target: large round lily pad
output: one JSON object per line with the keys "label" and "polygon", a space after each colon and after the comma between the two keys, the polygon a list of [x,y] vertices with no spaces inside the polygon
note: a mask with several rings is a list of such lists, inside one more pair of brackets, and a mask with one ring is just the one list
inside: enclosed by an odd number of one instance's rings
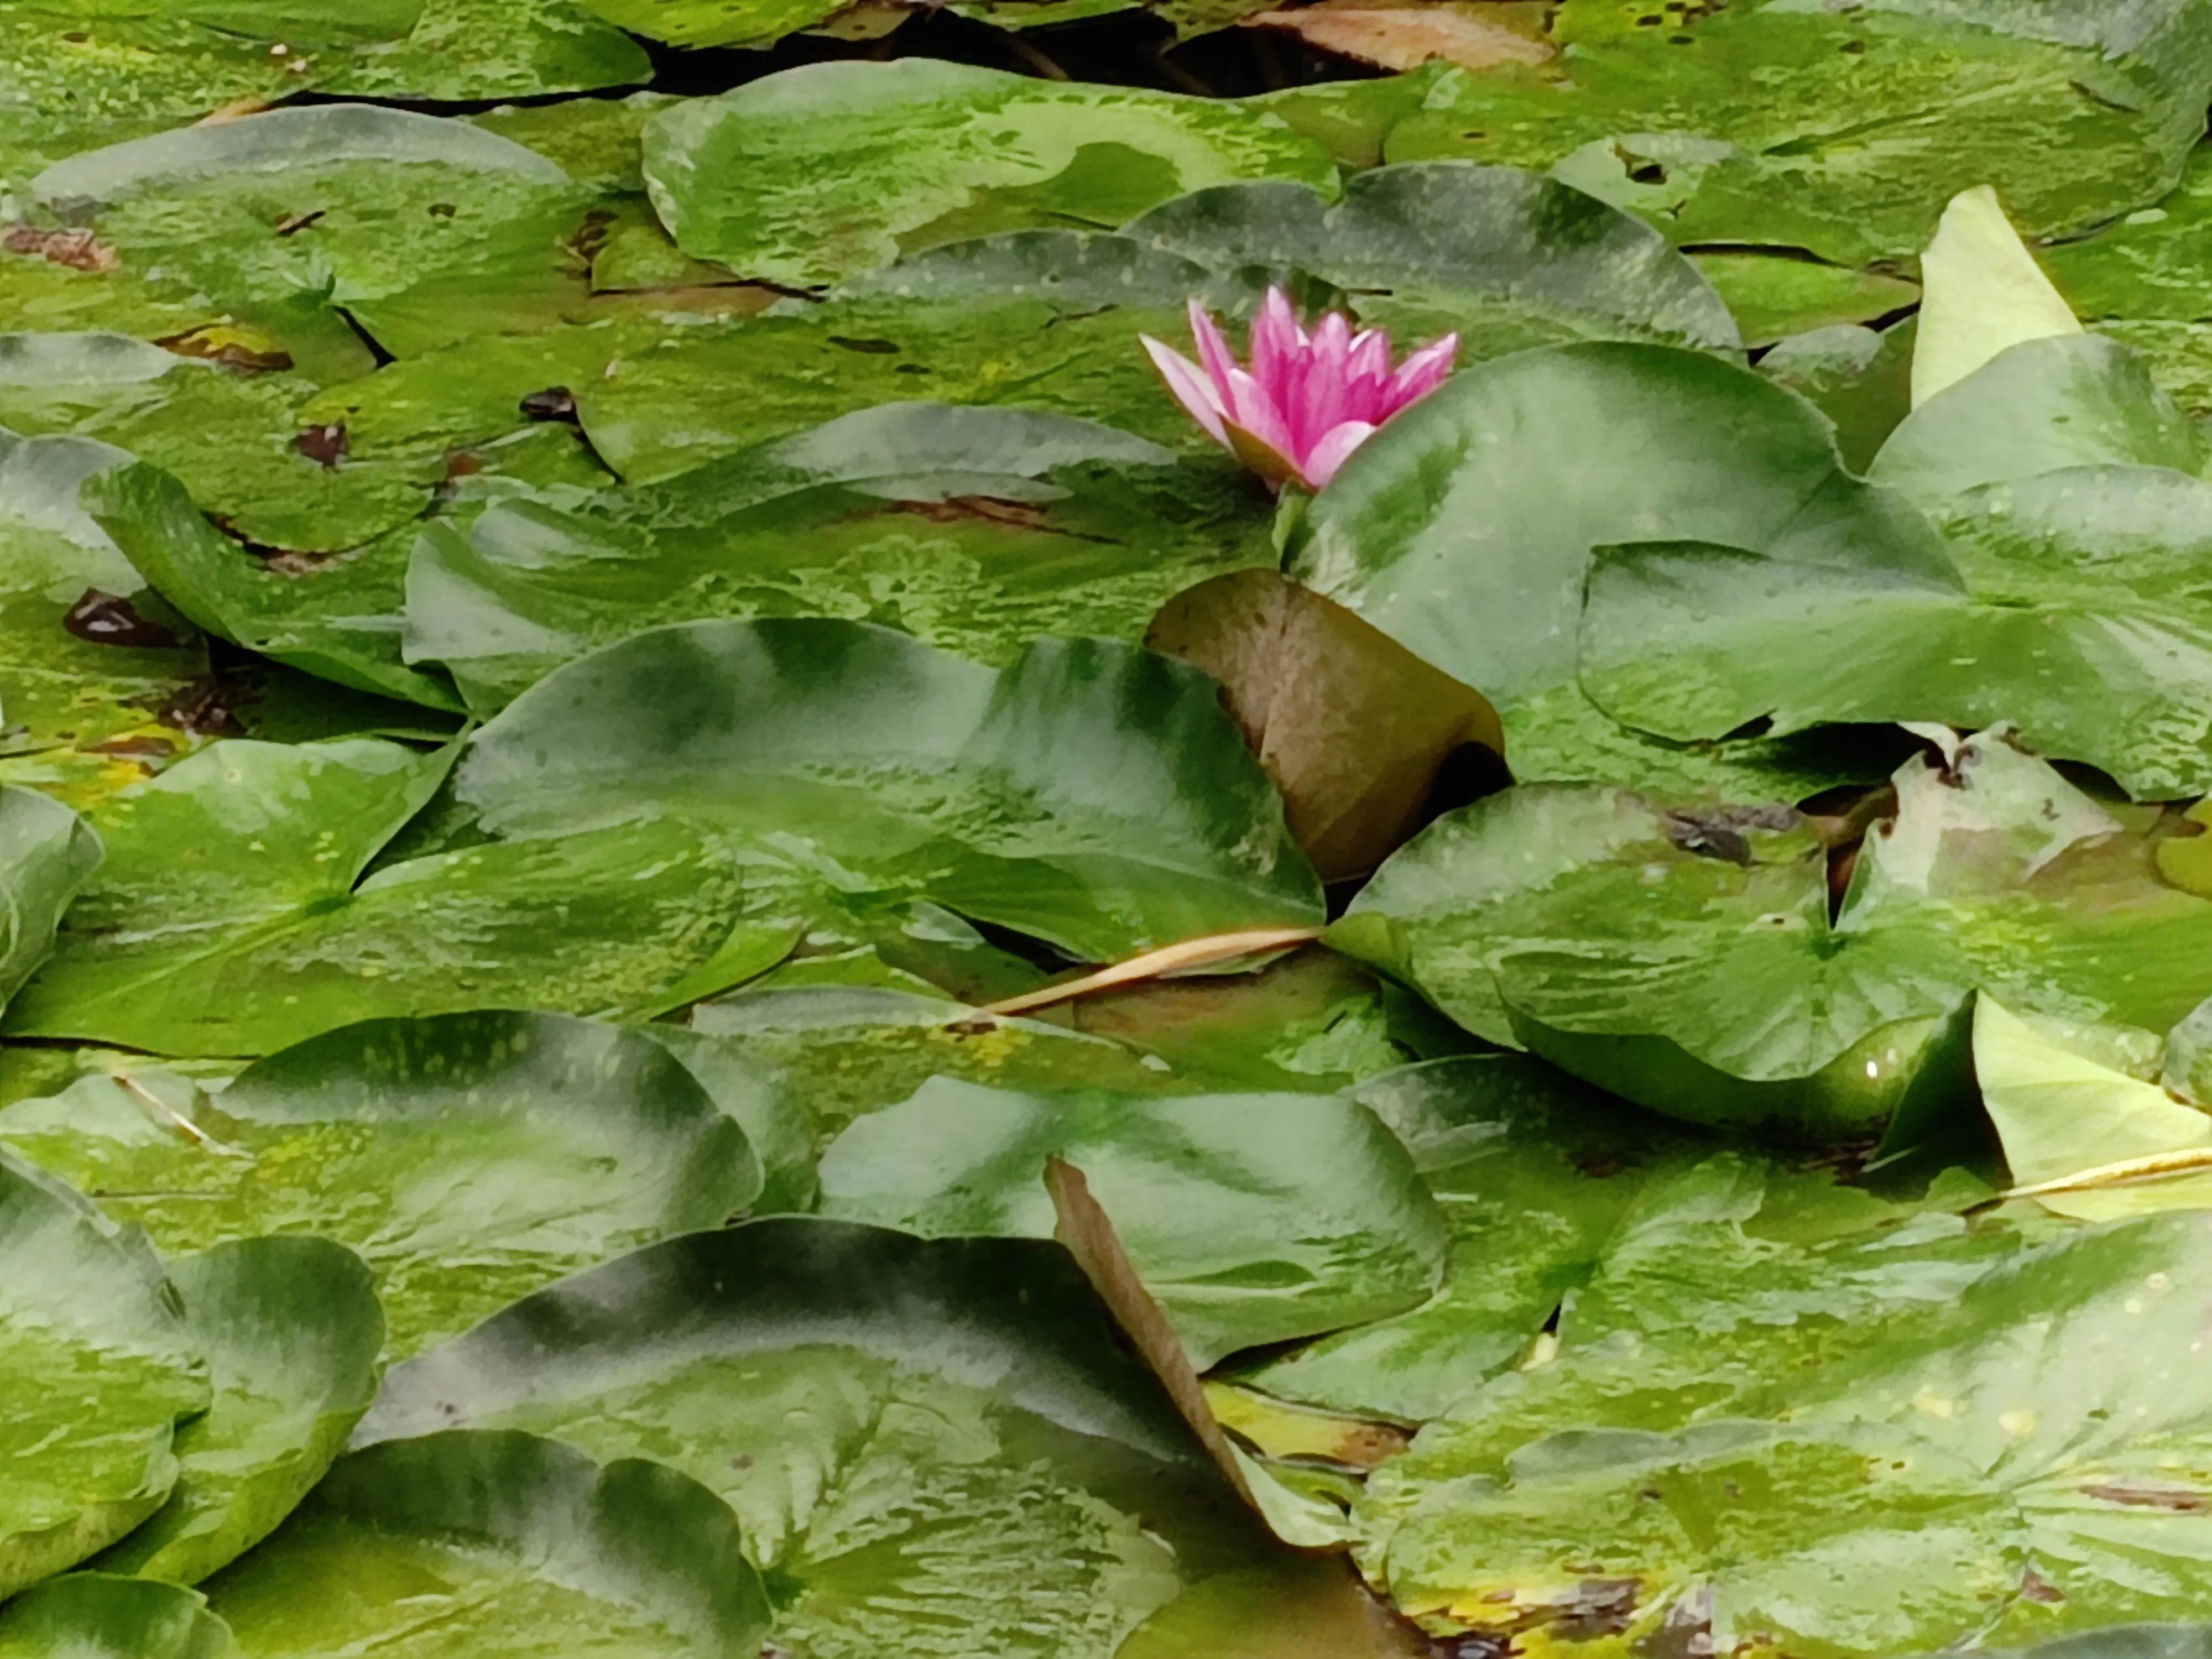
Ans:
{"label": "large round lily pad", "polygon": [[208,1586],[212,1605],[234,1631],[238,1659],[331,1659],[366,1650],[426,1658],[459,1645],[484,1659],[523,1659],[548,1651],[621,1653],[639,1659],[754,1659],[769,1632],[771,1611],[759,1579],[740,1556],[738,1525],[728,1507],[699,1483],[657,1462],[626,1457],[602,1468],[574,1449],[524,1433],[455,1431],[375,1448],[343,1459],[276,1536]]}
{"label": "large round lily pad", "polygon": [[1156,1099],[1103,1091],[1025,1096],[939,1079],[901,1104],[855,1121],[826,1152],[821,1164],[823,1213],[936,1236],[1051,1237],[1057,1220],[1042,1179],[1048,1159],[1059,1157],[1081,1168],[1143,1279],[1201,1370],[1231,1352],[1405,1312],[1434,1289],[1445,1261],[1445,1224],[1398,1141],[1361,1105],[1329,1095],[1194,1095]]}
{"label": "large round lily pad", "polygon": [[6,1012],[10,1034],[76,1036],[181,1055],[262,1054],[341,1025],[378,1016],[444,1013],[507,1003],[583,1013],[652,1014],[727,987],[773,964],[790,945],[790,927],[744,921],[745,898],[729,855],[699,833],[672,820],[525,844],[471,847],[362,872],[437,787],[452,758],[367,738],[292,745],[250,742],[218,744],[103,805],[94,820],[110,854],[45,968]]}
{"label": "large round lily pad", "polygon": [[1018,1659],[1108,1659],[1126,1632],[1189,1582],[1254,1559],[1258,1530],[1200,1453],[1158,1382],[1118,1345],[1102,1309],[1066,1254],[1048,1242],[924,1240],[847,1223],[790,1217],[666,1243],[532,1297],[458,1341],[396,1371],[359,1437],[366,1443],[450,1424],[550,1433],[605,1458],[651,1452],[719,1491],[739,1514],[748,1553],[780,1590],[779,1645],[804,1659],[862,1659],[890,1650]]}
{"label": "large round lily pad", "polygon": [[860,412],[638,489],[599,491],[570,508],[526,500],[493,505],[468,531],[434,530],[417,540],[407,570],[407,654],[450,669],[475,708],[491,713],[561,663],[659,623],[714,617],[839,617],[895,624],[931,642],[991,663],[1010,661],[1041,634],[1139,639],[1155,611],[1177,591],[1227,568],[1272,562],[1266,495],[1224,459],[1182,460],[1158,445],[1095,423],[1023,410],[907,403]]}
{"label": "large round lily pad", "polygon": [[808,880],[931,899],[956,911],[1030,933],[1081,956],[1103,960],[1206,933],[1317,921],[1317,881],[1284,829],[1281,802],[1204,678],[1162,657],[1099,641],[1041,641],[996,672],[880,628],[835,621],[702,622],[656,629],[568,665],[542,681],[472,738],[454,775],[454,791],[493,835],[554,838],[651,816],[746,838]]}
{"label": "large round lily pad", "polygon": [[208,1412],[185,1425],[176,1439],[180,1478],[164,1508],[98,1559],[99,1569],[189,1585],[231,1562],[274,1528],[325,1474],[375,1394],[386,1327],[369,1268],[352,1251],[322,1238],[296,1237],[240,1240],[172,1263],[169,1278],[184,1302],[188,1327],[208,1358],[215,1398]]}
{"label": "large round lily pad", "polygon": [[21,1103],[0,1114],[0,1141],[94,1192],[112,1215],[143,1225],[165,1249],[179,1252],[267,1234],[315,1234],[351,1246],[375,1269],[396,1353],[410,1353],[565,1273],[668,1234],[724,1223],[758,1193],[762,1176],[743,1135],[678,1060],[651,1038],[615,1027],[544,1015],[483,1013],[357,1025],[306,1042],[250,1066],[216,1097],[177,1114],[149,1115],[131,1092],[108,1079],[89,1079],[53,1099]]}
{"label": "large round lily pad", "polygon": [[817,285],[891,262],[899,253],[995,231],[1070,222],[1113,228],[1161,202],[1199,187],[1243,178],[1281,177],[1328,187],[1336,175],[1325,154],[1271,115],[1228,104],[1138,90],[1059,84],[942,61],[911,58],[884,64],[828,63],[788,70],[714,99],[688,101],[656,115],[646,126],[646,174],[656,209],[685,252],[728,265],[750,278],[798,286]]}

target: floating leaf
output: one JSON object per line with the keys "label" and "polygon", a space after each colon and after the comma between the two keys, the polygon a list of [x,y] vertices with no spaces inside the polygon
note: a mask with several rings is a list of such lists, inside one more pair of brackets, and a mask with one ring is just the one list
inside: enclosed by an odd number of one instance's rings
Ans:
{"label": "floating leaf", "polygon": [[110,1213],[144,1226],[166,1250],[184,1251],[268,1234],[317,1234],[356,1249],[376,1272],[395,1354],[409,1354],[569,1272],[677,1231],[719,1224],[751,1201],[763,1179],[743,1133],[679,1061],[647,1036],[550,1015],[471,1013],[425,1020],[373,1022],[321,1036],[258,1062],[179,1123],[153,1119],[112,1080],[89,1080],[53,1100],[22,1103],[0,1112],[0,1139],[46,1167],[101,1192]]}
{"label": "floating leaf", "polygon": [[64,1653],[71,1659],[225,1659],[231,1641],[228,1629],[205,1608],[204,1599],[191,1591],[166,1583],[102,1574],[77,1573],[51,1580],[13,1599],[0,1612],[0,1659],[52,1659]]}
{"label": "floating leaf", "polygon": [[1042,641],[997,672],[883,629],[837,621],[685,623],[653,630],[555,672],[475,736],[455,773],[455,792],[495,836],[561,837],[662,811],[664,823],[745,836],[803,879],[928,899],[977,919],[1024,930],[1093,961],[1200,934],[1317,921],[1317,884],[1282,827],[1280,803],[1202,677],[1161,658],[1101,641]]}
{"label": "floating leaf", "polygon": [[1237,106],[1147,92],[1057,84],[937,60],[908,59],[883,64],[829,63],[786,71],[713,100],[693,100],[659,113],[646,125],[646,172],[656,209],[684,252],[727,265],[748,278],[794,286],[822,285],[930,246],[1025,226],[1072,222],[1112,229],[1160,202],[1203,185],[1249,177],[1285,177],[1327,189],[1335,179],[1325,155],[1272,117]]}
{"label": "floating leaf", "polygon": [[2186,6],[2159,5],[2154,15],[1910,0],[1847,10],[1725,3],[1671,13],[1596,0],[1569,0],[1547,29],[1573,68],[1566,83],[1519,66],[1440,76],[1386,133],[1391,161],[1455,156],[1539,168],[1559,163],[1563,177],[1649,216],[1680,243],[1794,246],[1845,265],[1919,252],[1948,199],[1972,185],[1992,183],[2033,235],[2085,230],[2168,189],[2197,137],[2206,70]]}
{"label": "floating leaf", "polygon": [[476,846],[363,871],[439,786],[452,760],[369,738],[317,744],[220,744],[103,805],[94,820],[110,854],[46,966],[6,1012],[10,1035],[73,1036],[180,1054],[264,1054],[316,1033],[375,1016],[439,1013],[510,1002],[586,1013],[655,1013],[750,977],[782,957],[793,939],[787,923],[747,921],[738,872],[726,850],[674,820],[525,844]]}
{"label": "floating leaf", "polygon": [[2112,1070],[2024,1022],[1987,995],[1978,998],[1974,1018],[1974,1064],[1984,1104],[2001,1139],[2014,1187],[2058,1188],[2037,1200],[2058,1213],[2095,1221],[2169,1208],[2212,1206],[2212,1184],[2190,1176],[2102,1186],[2091,1180],[2079,1191],[2063,1191],[2064,1182],[2097,1169],[2191,1151],[2207,1152],[2206,1167],[2212,1168],[2212,1115],[2175,1099],[2162,1088]]}
{"label": "floating leaf", "polygon": [[71,900],[99,867],[103,854],[100,841],[75,813],[48,797],[32,791],[0,786],[0,1008],[49,954],[59,923]]}
{"label": "floating leaf", "polygon": [[159,468],[140,462],[100,476],[88,492],[88,505],[99,524],[172,603],[207,631],[337,684],[441,709],[454,709],[458,700],[440,679],[402,662],[398,634],[408,535],[347,552],[288,561],[259,556],[210,524],[179,479]]}
{"label": "floating leaf", "polygon": [[[1800,399],[1750,371],[1701,354],[1643,344],[1600,343],[1523,353],[1468,369],[1362,447],[1294,531],[1287,568],[1298,580],[1356,612],[1444,672],[1491,697],[1504,719],[1509,752],[1522,778],[1624,776],[1635,740],[1592,754],[1587,728],[1610,726],[1575,692],[1575,624],[1593,546],[1674,534],[1764,549],[1778,561],[1818,561],[1846,546],[1867,566],[1942,581],[1948,568],[1934,534],[1902,501],[1844,473],[1826,421]],[[1593,430],[1615,434],[1601,447],[1586,441]]]}
{"label": "floating leaf", "polygon": [[[1654,1253],[1648,1268],[1681,1275],[1699,1253],[1753,1246],[1733,1290],[1665,1330],[1660,1305],[1579,1304],[1553,1364],[1492,1384],[1375,1478],[1365,1511],[1370,1549],[1401,1604],[1455,1630],[1493,1631],[1569,1617],[1601,1580],[1609,1651],[1668,1625],[1731,1644],[1761,1627],[1807,1650],[1877,1654],[1943,1646],[1978,1633],[1991,1647],[2110,1624],[2186,1615],[2204,1586],[2186,1526],[2206,1480],[2192,1452],[2208,1409],[2189,1345],[2198,1340],[2212,1229],[2202,1216],[2168,1216],[2067,1232],[2031,1249],[1941,1217],[1848,1235],[1826,1223],[1830,1243],[1777,1251],[1778,1223],[1736,1206],[1725,1230],[1679,1210],[1670,1259]],[[1565,1515],[1607,1517],[1565,1552],[1541,1528]],[[1910,1593],[1869,1599],[1865,1572],[1880,1571]],[[1428,1504],[1440,1480],[1452,1483],[1452,1502]]]}
{"label": "floating leaf", "polygon": [[1529,1057],[1498,1054],[1433,1061],[1368,1080],[1353,1092],[1406,1142],[1450,1227],[1451,1253],[1443,1285],[1421,1307],[1351,1329],[1240,1373],[1240,1379],[1279,1397],[1418,1423],[1440,1415],[1490,1377],[1522,1362],[1538,1333],[1598,1267],[1639,1193],[1688,1158],[1694,1143]]}
{"label": "floating leaf", "polygon": [[208,1408],[208,1369],[153,1254],[142,1238],[116,1228],[78,1195],[0,1150],[0,1445],[10,1474],[0,1488],[0,1596],[10,1595],[72,1565],[120,1537],[161,1507],[179,1473],[172,1438],[179,1422]]}
{"label": "floating leaf", "polygon": [[1603,1087],[1692,1121],[1726,1126],[1771,1121],[1804,1134],[1849,1135],[1876,1126],[1921,1091],[1954,1086],[1956,1036],[1945,1028],[1978,986],[2024,1008],[2164,1032],[2212,988],[2212,904],[2159,881],[2152,849],[2051,770],[1996,735],[1970,740],[1947,769],[1917,759],[1898,773],[1899,816],[1868,836],[1839,914],[1830,921],[1828,850],[1805,817],[1786,809],[1670,804],[1600,787],[1516,788],[1438,821],[1386,865],[1329,933],[1330,944],[1407,980],[1468,1029],[1497,1041],[1517,1041]]}
{"label": "floating leaf", "polygon": [[1058,1246],[1034,1241],[924,1241],[847,1223],[792,1217],[670,1242],[544,1291],[394,1375],[359,1437],[368,1443],[450,1424],[532,1429],[612,1458],[647,1449],[708,1483],[738,1510],[749,1555],[780,1589],[780,1644],[827,1659],[890,1651],[1049,1659],[1108,1659],[1124,1632],[1192,1581],[1255,1561],[1256,1528],[1206,1461],[1154,1378],[1121,1349],[1088,1284]]}
{"label": "floating leaf", "polygon": [[1402,1313],[1433,1289],[1445,1255],[1444,1224],[1400,1146],[1363,1107],[1328,1095],[1196,1095],[1161,1100],[1103,1092],[1016,1095],[939,1079],[906,1102],[854,1122],[823,1156],[823,1212],[930,1236],[1050,1237],[1055,1219],[1042,1174],[1052,1157],[1080,1168],[1122,1237],[1131,1261],[1201,1370],[1231,1352]]}
{"label": "floating leaf", "polygon": [[924,640],[988,662],[1010,661],[1039,635],[1136,637],[1156,607],[1180,586],[1221,568],[1272,561],[1262,501],[1231,467],[1184,461],[1155,444],[1093,423],[1016,410],[960,409],[917,402],[883,405],[705,465],[662,484],[595,494],[569,510],[525,499],[492,505],[468,531],[429,530],[416,541],[408,570],[407,655],[450,668],[475,707],[491,713],[561,663],[658,623],[711,617],[838,616],[898,624]]}
{"label": "floating leaf", "polygon": [[319,1237],[244,1238],[173,1262],[169,1271],[192,1335],[208,1357],[215,1396],[207,1413],[186,1425],[175,1440],[180,1474],[168,1501],[154,1516],[98,1559],[101,1571],[192,1584],[228,1564],[265,1537],[323,1477],[375,1395],[386,1326],[368,1269],[353,1252]]}
{"label": "floating leaf", "polygon": [[483,1659],[526,1659],[553,1641],[570,1653],[600,1649],[645,1659],[718,1659],[755,1653],[769,1632],[771,1610],[758,1577],[740,1559],[737,1518],[707,1487],[657,1462],[624,1457],[602,1468],[576,1450],[525,1433],[451,1432],[369,1449],[343,1459],[275,1538],[209,1586],[212,1604],[234,1630],[240,1659],[459,1642]]}

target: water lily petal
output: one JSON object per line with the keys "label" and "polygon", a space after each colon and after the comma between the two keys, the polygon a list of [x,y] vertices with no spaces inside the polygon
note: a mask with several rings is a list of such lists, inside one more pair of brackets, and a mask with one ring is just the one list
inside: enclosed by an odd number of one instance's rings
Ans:
{"label": "water lily petal", "polygon": [[1297,451],[1288,423],[1264,387],[1251,374],[1239,368],[1231,372],[1231,393],[1226,417],[1267,447],[1286,457],[1296,457]]}
{"label": "water lily petal", "polygon": [[1153,337],[1140,336],[1141,343],[1173,395],[1212,440],[1226,447],[1229,441],[1224,422],[1224,399],[1198,366]]}
{"label": "water lily petal", "polygon": [[1453,369],[1460,343],[1460,336],[1454,331],[1410,356],[1399,369],[1391,385],[1390,393],[1395,404],[1391,413],[1419,399],[1442,384]]}
{"label": "water lily petal", "polygon": [[1308,485],[1317,489],[1328,483],[1348,457],[1378,428],[1374,423],[1355,420],[1344,422],[1323,435],[1305,458],[1301,471]]}
{"label": "water lily petal", "polygon": [[1273,392],[1288,388],[1295,367],[1303,361],[1309,343],[1286,294],[1280,287],[1271,287],[1267,292],[1251,331],[1251,371],[1257,380]]}
{"label": "water lily petal", "polygon": [[1225,406],[1229,373],[1237,366],[1234,355],[1218,325],[1195,297],[1188,302],[1189,323],[1202,365]]}

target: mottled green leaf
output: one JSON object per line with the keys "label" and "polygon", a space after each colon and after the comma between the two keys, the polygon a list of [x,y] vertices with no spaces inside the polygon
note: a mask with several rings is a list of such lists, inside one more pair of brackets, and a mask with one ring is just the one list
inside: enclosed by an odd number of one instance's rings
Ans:
{"label": "mottled green leaf", "polygon": [[1072,222],[1112,229],[1161,202],[1202,186],[1243,178],[1283,177],[1328,189],[1335,174],[1325,155],[1270,116],[1231,105],[1143,91],[1053,82],[916,58],[888,63],[831,62],[786,71],[713,100],[692,100],[657,115],[646,126],[646,173],[656,208],[684,252],[727,265],[750,278],[796,286],[823,284],[926,247],[1001,230]]}
{"label": "mottled green leaf", "polygon": [[2155,198],[2172,184],[2201,131],[2206,67],[2204,14],[2190,0],[2157,0],[2145,7],[2057,8],[2003,3],[1963,8],[1948,0],[1896,0],[1849,9],[1732,0],[1669,12],[1619,0],[1568,0],[1550,20],[1547,36],[1563,51],[1567,78],[1517,65],[1438,76],[1414,109],[1388,127],[1384,152],[1392,161],[1453,156],[1542,168],[1650,218],[1680,242],[1800,246],[1844,265],[1919,252],[1948,199],[1975,185],[1993,184],[2033,235],[2082,230]]}
{"label": "mottled green leaf", "polygon": [[353,688],[442,709],[457,708],[459,700],[441,679],[401,660],[400,634],[405,562],[414,537],[404,530],[350,551],[283,560],[257,554],[210,525],[177,476],[142,462],[102,474],[86,491],[87,505],[97,522],[167,600],[201,627],[305,672]]}
{"label": "mottled green leaf", "polygon": [[1701,353],[1610,342],[1526,352],[1467,370],[1365,443],[1313,504],[1293,534],[1287,568],[1303,582],[1358,613],[1444,671],[1492,698],[1505,720],[1508,759],[1522,778],[1611,776],[1635,782],[1634,739],[1606,738],[1611,722],[1588,711],[1573,689],[1576,619],[1593,546],[1672,534],[1765,549],[1778,560],[1817,561],[1848,546],[1869,566],[1942,579],[1946,566],[1934,533],[1905,504],[1844,471],[1828,423],[1801,399],[1748,370]]}
{"label": "mottled green leaf", "polygon": [[102,1574],[78,1573],[47,1581],[0,1607],[0,1659],[224,1659],[229,1649],[229,1631],[195,1592],[170,1584]]}
{"label": "mottled green leaf", "polygon": [[73,1192],[0,1149],[0,1449],[9,1474],[0,1487],[0,1598],[70,1567],[126,1533],[161,1507],[179,1475],[173,1437],[179,1422],[207,1409],[210,1396],[207,1366],[153,1253],[142,1237],[118,1229]]}
{"label": "mottled green leaf", "polygon": [[2082,465],[1973,489],[1946,504],[1940,520],[1963,585],[1866,565],[1844,548],[1832,561],[1779,561],[1729,548],[1653,544],[1607,550],[1591,572],[1582,635],[1583,690],[1617,720],[1673,740],[1719,739],[1755,720],[1777,735],[1827,722],[1933,721],[1970,729],[2009,720],[2039,751],[2100,767],[2137,799],[2170,799],[2212,788],[2212,612],[2201,576],[2212,540],[2212,485],[2165,467]]}
{"label": "mottled green leaf", "polygon": [[939,1079],[903,1103],[856,1121],[825,1152],[821,1166],[823,1212],[931,1236],[1051,1237],[1056,1218],[1042,1177],[1048,1160],[1057,1156],[1081,1169],[1139,1273],[1201,1370],[1231,1352],[1403,1313],[1434,1290],[1446,1255],[1445,1224],[1399,1143],[1356,1103],[1324,1095],[1200,1095],[1155,1099],[1102,1091],[1018,1095]]}
{"label": "mottled green leaf", "polygon": [[552,1433],[604,1458],[650,1452],[707,1482],[738,1510],[748,1552],[779,1590],[778,1645],[808,1659],[869,1659],[890,1650],[930,1659],[1109,1659],[1124,1632],[1191,1581],[1258,1559],[1259,1531],[1206,1461],[1158,1383],[1119,1344],[1098,1302],[1066,1254],[1046,1242],[921,1240],[846,1223],[793,1217],[670,1242],[541,1293],[394,1375],[359,1437],[371,1442],[453,1424]]}
{"label": "mottled green leaf", "polygon": [[455,792],[494,836],[557,838],[661,812],[659,822],[744,837],[808,883],[929,899],[975,918],[1021,929],[1091,960],[1109,959],[1198,934],[1317,919],[1317,882],[1283,828],[1280,801],[1203,677],[1160,657],[1098,641],[1042,641],[997,672],[887,630],[837,621],[683,623],[653,630],[555,672],[475,735],[455,772]]}
{"label": "mottled green leaf", "polygon": [[1945,1028],[1978,987],[2024,1009],[2164,1032],[2203,998],[2212,976],[2212,903],[2165,884],[2154,872],[2156,836],[2131,832],[2052,770],[1994,734],[1968,741],[1943,768],[1917,759],[1898,773],[1899,816],[1868,836],[1838,916],[1830,921],[1828,850],[1807,819],[1784,808],[1680,805],[1595,786],[1518,788],[1439,820],[1385,866],[1328,935],[1333,945],[1403,977],[1470,1030],[1498,1041],[1517,1041],[1615,1092],[1696,1121],[1733,1126],[1773,1121],[1803,1134],[1850,1135],[1906,1109],[1915,1090],[1954,1087],[1956,1035]]}
{"label": "mottled green leaf", "polygon": [[449,1432],[370,1449],[343,1459],[276,1536],[208,1586],[213,1607],[234,1628],[238,1659],[334,1659],[350,1651],[423,1652],[456,1645],[483,1659],[524,1659],[549,1651],[622,1653],[637,1659],[751,1659],[768,1634],[772,1613],[759,1577],[739,1559],[737,1518],[707,1487],[660,1463],[628,1456],[602,1467],[556,1443],[520,1433]]}
{"label": "mottled green leaf", "polygon": [[98,868],[103,854],[100,839],[69,809],[43,793],[0,785],[0,1008],[47,957],[62,917],[74,897]]}
{"label": "mottled green leaf", "polygon": [[986,662],[1009,662],[1040,635],[1139,638],[1158,606],[1178,590],[1226,568],[1273,562],[1263,495],[1225,460],[1182,461],[1159,446],[1093,423],[1015,410],[960,409],[920,403],[888,404],[706,465],[662,484],[596,493],[570,509],[529,499],[491,505],[468,531],[432,530],[417,539],[408,569],[406,654],[447,667],[477,709],[492,713],[560,663],[658,623],[712,617],[836,616],[884,623]]}
{"label": "mottled green leaf", "polygon": [[509,1004],[583,1013],[653,1014],[750,977],[780,959],[792,942],[788,924],[748,922],[738,872],[727,850],[677,820],[592,830],[556,840],[470,847],[362,871],[437,787],[450,761],[372,738],[299,745],[233,742],[217,745],[100,805],[93,820],[110,853],[46,966],[6,1012],[10,1035],[75,1036],[179,1054],[263,1054],[321,1031],[374,1016],[428,1014]]}
{"label": "mottled green leaf", "polygon": [[743,1134],[679,1060],[647,1036],[549,1015],[485,1013],[366,1024],[331,1033],[256,1063],[213,1098],[154,1115],[111,1079],[91,1079],[51,1100],[23,1103],[0,1112],[0,1138],[27,1157],[97,1193],[110,1213],[145,1227],[165,1249],[181,1252],[270,1234],[322,1236],[356,1249],[377,1274],[394,1354],[410,1354],[567,1273],[678,1231],[720,1224],[759,1193],[762,1174]]}
{"label": "mottled green leaf", "polygon": [[169,1279],[184,1302],[186,1323],[208,1359],[215,1398],[207,1413],[186,1425],[176,1438],[179,1481],[161,1510],[97,1559],[100,1570],[190,1584],[228,1564],[269,1534],[325,1474],[375,1394],[386,1326],[368,1267],[352,1251],[318,1237],[243,1238],[173,1262]]}
{"label": "mottled green leaf", "polygon": [[1352,1092],[1405,1141],[1450,1226],[1450,1256],[1444,1283],[1422,1307],[1337,1334],[1241,1373],[1239,1379],[1282,1398],[1414,1422],[1428,1420],[1526,1357],[1539,1331],[1603,1259],[1629,1206],[1648,1182],[1685,1158],[1693,1143],[1528,1056],[1495,1054],[1433,1061],[1372,1079]]}

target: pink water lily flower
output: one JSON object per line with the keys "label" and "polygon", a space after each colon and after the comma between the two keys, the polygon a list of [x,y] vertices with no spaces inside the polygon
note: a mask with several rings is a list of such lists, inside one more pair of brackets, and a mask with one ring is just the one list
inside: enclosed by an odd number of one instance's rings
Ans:
{"label": "pink water lily flower", "polygon": [[1218,325],[1195,299],[1188,313],[1201,363],[1194,363],[1157,339],[1143,336],[1143,344],[1176,398],[1207,433],[1276,489],[1294,479],[1316,490],[1326,484],[1352,453],[1391,416],[1434,390],[1452,371],[1460,343],[1455,332],[1420,349],[1393,371],[1389,336],[1378,329],[1354,334],[1342,313],[1327,313],[1309,334],[1285,292],[1271,286],[1250,331],[1250,368],[1239,367]]}

